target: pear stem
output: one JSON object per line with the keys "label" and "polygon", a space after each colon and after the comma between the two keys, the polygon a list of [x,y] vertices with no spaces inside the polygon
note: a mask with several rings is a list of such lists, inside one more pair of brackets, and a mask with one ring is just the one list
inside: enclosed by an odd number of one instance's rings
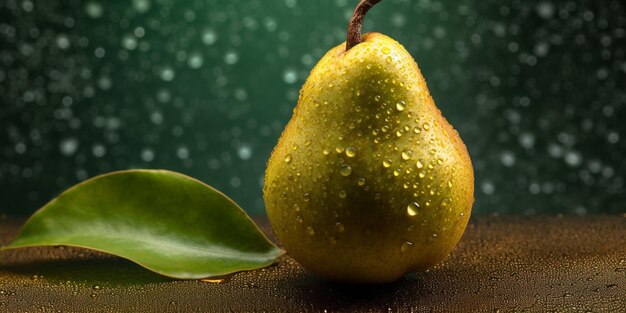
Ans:
{"label": "pear stem", "polygon": [[357,45],[362,42],[362,35],[361,35],[363,20],[368,11],[375,5],[383,0],[361,0],[356,7],[348,25],[347,37],[346,46],[346,51]]}

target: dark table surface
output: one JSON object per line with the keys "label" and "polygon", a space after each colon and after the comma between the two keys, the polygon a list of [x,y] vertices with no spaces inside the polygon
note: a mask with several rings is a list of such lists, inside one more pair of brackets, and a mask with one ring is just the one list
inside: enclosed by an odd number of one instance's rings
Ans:
{"label": "dark table surface", "polygon": [[[350,311],[396,312],[427,311],[481,311],[496,312],[523,311],[626,312],[626,216],[557,217],[480,217],[472,220],[460,244],[447,260],[427,272],[408,275],[394,283],[383,285],[345,285],[326,282],[309,273],[288,256],[284,256],[274,265],[265,269],[235,274],[223,280],[211,281],[177,281],[158,276],[126,260],[82,249],[62,247],[33,248],[0,252],[0,312],[128,312],[149,311],[172,312],[261,311]],[[0,243],[5,244],[15,236],[23,220],[5,218],[0,220]],[[268,231],[267,221],[262,219],[258,222]]]}

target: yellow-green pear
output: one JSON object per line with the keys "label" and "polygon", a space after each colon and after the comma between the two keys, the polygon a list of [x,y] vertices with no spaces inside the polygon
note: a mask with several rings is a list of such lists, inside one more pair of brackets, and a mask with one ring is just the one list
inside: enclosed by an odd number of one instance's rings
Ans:
{"label": "yellow-green pear", "polygon": [[433,100],[417,64],[401,44],[382,34],[370,33],[361,37],[360,30],[363,16],[377,1],[361,0],[349,26],[348,41],[330,50],[312,70],[302,89],[292,118],[286,127],[268,162],[265,179],[264,196],[268,216],[275,233],[289,255],[309,270],[333,281],[369,283],[391,282],[408,273],[427,269],[444,259],[459,241],[467,225],[474,199],[473,168],[466,148],[458,134],[442,115]]}

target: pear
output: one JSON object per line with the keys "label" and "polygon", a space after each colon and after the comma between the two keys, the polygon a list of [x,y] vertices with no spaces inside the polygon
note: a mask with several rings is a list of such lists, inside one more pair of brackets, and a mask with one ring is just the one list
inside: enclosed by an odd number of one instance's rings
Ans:
{"label": "pear", "polygon": [[436,107],[417,64],[401,44],[380,33],[359,34],[362,17],[376,1],[363,0],[355,10],[347,42],[330,50],[312,70],[302,89],[292,117],[282,134],[267,164],[264,188],[264,198],[268,216],[275,234],[290,255],[307,269],[329,280],[356,283],[380,283],[391,282],[408,273],[425,270],[446,258],[461,238],[469,219],[473,203],[474,181],[472,164],[466,148],[459,136]]}

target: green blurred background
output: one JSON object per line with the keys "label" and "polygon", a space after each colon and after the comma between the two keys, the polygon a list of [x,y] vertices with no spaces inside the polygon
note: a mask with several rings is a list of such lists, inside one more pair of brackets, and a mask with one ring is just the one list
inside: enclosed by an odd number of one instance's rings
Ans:
{"label": "green blurred background", "polygon": [[[71,185],[100,173],[129,168],[166,168],[194,176],[225,192],[252,215],[264,214],[261,187],[266,161],[296,103],[298,92],[309,71],[327,50],[345,40],[346,23],[358,0],[206,0],[188,1],[154,0],[115,1],[7,0],[0,1],[0,214],[28,214]],[[436,103],[462,136],[474,161],[476,180],[475,213],[525,214],[564,213],[576,214],[624,213],[626,200],[624,185],[626,74],[626,4],[620,1],[385,0],[369,13],[363,30],[383,32],[404,44],[420,65]]]}

